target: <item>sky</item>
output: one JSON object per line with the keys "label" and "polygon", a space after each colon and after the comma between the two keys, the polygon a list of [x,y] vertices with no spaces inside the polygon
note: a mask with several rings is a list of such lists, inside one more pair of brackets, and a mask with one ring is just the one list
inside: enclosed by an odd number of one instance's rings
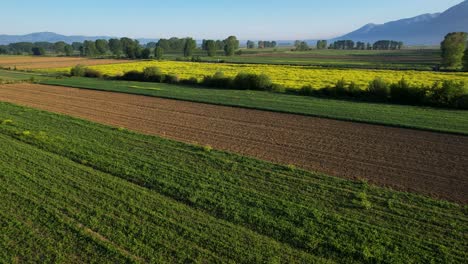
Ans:
{"label": "sky", "polygon": [[339,36],[354,30],[368,23],[383,23],[394,20],[411,17],[422,14],[441,12],[463,1],[459,0],[396,0],[386,1],[364,0],[219,0],[80,0],[73,1],[59,0],[18,0],[10,1],[0,0],[0,34],[10,34],[14,35],[48,31],[66,35],[105,36],[143,38],[193,37],[197,39],[210,38],[219,39],[234,34],[240,39],[268,40],[320,39]]}

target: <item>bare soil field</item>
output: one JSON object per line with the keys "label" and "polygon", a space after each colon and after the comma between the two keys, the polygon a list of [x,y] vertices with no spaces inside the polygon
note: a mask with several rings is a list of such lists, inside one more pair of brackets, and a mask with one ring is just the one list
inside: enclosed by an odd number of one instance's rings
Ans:
{"label": "bare soil field", "polygon": [[13,68],[15,67],[20,70],[46,69],[50,68],[54,68],[71,67],[79,64],[87,66],[122,63],[129,62],[125,60],[103,59],[93,59],[73,57],[43,57],[15,56],[0,57],[0,66]]}
{"label": "bare soil field", "polygon": [[414,192],[468,204],[468,137],[340,121],[295,115],[195,103],[141,96],[61,87],[29,84],[0,85],[0,101],[9,102],[73,116],[148,134],[152,134],[185,142],[211,146],[217,149],[224,150],[284,164],[294,164],[302,168],[322,172],[334,176],[358,179],[367,179],[372,183],[401,190]]}

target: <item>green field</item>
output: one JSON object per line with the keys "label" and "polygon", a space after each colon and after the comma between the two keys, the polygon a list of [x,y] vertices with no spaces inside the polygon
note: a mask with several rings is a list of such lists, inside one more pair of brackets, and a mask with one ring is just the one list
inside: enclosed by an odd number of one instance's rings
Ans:
{"label": "green field", "polygon": [[435,108],[371,103],[336,100],[254,91],[208,89],[204,88],[172,85],[155,83],[148,83],[104,80],[87,78],[66,78],[62,79],[51,79],[43,81],[44,84],[61,85],[81,88],[128,93],[176,99],[215,104],[243,107],[300,114],[344,120],[411,128],[464,134],[468,134],[468,111],[439,109]]}
{"label": "green field", "polygon": [[464,263],[468,257],[468,207],[411,194],[393,191],[359,182],[336,178],[185,144],[156,137],[142,135],[73,118],[0,102],[0,189],[0,220],[2,231],[0,238],[0,262],[65,262],[130,263],[135,262],[182,263],[207,262],[257,263]]}
{"label": "green field", "polygon": [[48,77],[38,73],[30,73],[17,71],[3,70],[0,69],[0,84],[2,80],[3,81],[5,82],[18,81],[23,81],[30,80],[32,77],[36,80],[40,80],[48,78]]}
{"label": "green field", "polygon": [[[201,56],[203,61],[216,61],[221,60],[231,63],[277,64],[319,66],[345,68],[398,69],[432,70],[432,68],[440,63],[440,50],[436,49],[408,49],[392,51],[366,50],[314,50],[302,52],[294,52],[290,50],[294,47],[280,47],[275,49],[242,49],[242,55],[227,57],[220,54],[214,57],[207,57],[206,52],[200,51],[195,52],[195,56]],[[183,56],[179,53],[169,53],[165,55],[166,59],[175,59]]]}

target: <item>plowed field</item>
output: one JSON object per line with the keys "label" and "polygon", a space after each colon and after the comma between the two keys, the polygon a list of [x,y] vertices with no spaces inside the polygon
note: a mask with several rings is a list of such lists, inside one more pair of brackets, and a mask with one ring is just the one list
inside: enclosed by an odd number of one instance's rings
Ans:
{"label": "plowed field", "polygon": [[365,178],[375,184],[393,187],[400,190],[406,190],[464,203],[468,203],[468,137],[332,120],[262,111],[202,104],[132,95],[75,89],[62,87],[26,84],[0,85],[0,100],[65,114],[111,125],[125,127],[135,131],[157,135],[186,142],[210,145],[216,148],[271,161],[287,164],[294,164],[300,167],[342,177],[353,178]]}

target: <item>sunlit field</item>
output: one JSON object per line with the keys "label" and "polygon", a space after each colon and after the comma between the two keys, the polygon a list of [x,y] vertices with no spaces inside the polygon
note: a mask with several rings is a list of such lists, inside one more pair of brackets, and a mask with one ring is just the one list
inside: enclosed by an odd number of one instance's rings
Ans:
{"label": "sunlit field", "polygon": [[[241,72],[260,74],[266,74],[272,79],[273,83],[282,85],[288,88],[300,88],[306,85],[310,85],[316,88],[322,88],[334,84],[339,80],[343,78],[349,82],[354,82],[364,88],[370,81],[377,77],[380,77],[389,82],[396,82],[404,78],[410,83],[416,85],[432,85],[435,81],[451,80],[468,82],[468,73],[455,73],[415,71],[376,70],[356,69],[329,69],[299,66],[275,65],[224,64],[220,63],[206,63],[163,61],[144,61],[110,65],[99,65],[89,67],[111,76],[121,75],[128,71],[135,70],[140,71],[147,67],[155,66],[160,68],[163,73],[176,75],[182,79],[196,78],[200,81],[205,76],[213,75],[217,72],[222,72],[227,76],[232,77]],[[71,69],[69,68],[58,68],[45,70],[48,72],[67,72]]]}

